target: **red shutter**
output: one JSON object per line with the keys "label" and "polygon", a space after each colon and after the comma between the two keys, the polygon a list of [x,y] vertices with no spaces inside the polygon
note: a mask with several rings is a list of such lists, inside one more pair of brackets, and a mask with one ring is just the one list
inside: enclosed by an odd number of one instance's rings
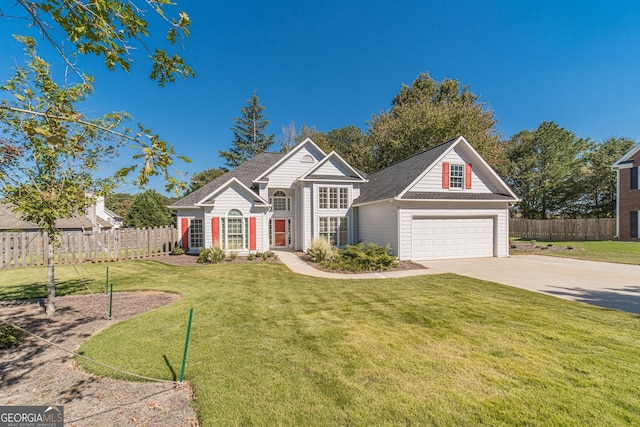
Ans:
{"label": "red shutter", "polygon": [[188,239],[189,235],[188,233],[189,229],[189,219],[187,218],[182,218],[181,223],[181,227],[182,235],[181,244],[183,249],[188,249],[189,247],[189,243]]}
{"label": "red shutter", "polygon": [[442,165],[442,188],[447,189],[449,188],[450,184],[450,167],[448,162],[443,162]]}
{"label": "red shutter", "polygon": [[221,247],[220,242],[220,218],[216,217],[212,217],[212,246],[215,247]]}
{"label": "red shutter", "polygon": [[249,234],[250,238],[249,239],[250,245],[249,249],[252,250],[256,250],[257,245],[256,242],[256,218],[254,217],[250,217],[249,220]]}
{"label": "red shutter", "polygon": [[465,189],[471,189],[472,187],[472,164],[468,163],[466,164],[465,179]]}

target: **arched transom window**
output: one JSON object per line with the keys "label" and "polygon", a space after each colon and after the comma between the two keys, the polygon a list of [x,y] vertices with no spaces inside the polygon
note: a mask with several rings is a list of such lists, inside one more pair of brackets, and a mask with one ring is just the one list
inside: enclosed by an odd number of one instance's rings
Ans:
{"label": "arched transom window", "polygon": [[240,250],[247,249],[249,245],[249,233],[248,218],[244,218],[242,212],[236,209],[231,209],[223,220],[222,223],[222,241],[226,250]]}
{"label": "arched transom window", "polygon": [[286,192],[279,190],[274,192],[271,202],[273,207],[273,211],[291,211],[291,198],[287,197]]}

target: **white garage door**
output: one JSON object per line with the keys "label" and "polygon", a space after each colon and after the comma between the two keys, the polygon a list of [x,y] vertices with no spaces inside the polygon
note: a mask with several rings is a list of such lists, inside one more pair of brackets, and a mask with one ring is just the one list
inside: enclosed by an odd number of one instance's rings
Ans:
{"label": "white garage door", "polygon": [[487,257],[494,257],[494,218],[414,218],[412,222],[412,260],[419,260]]}

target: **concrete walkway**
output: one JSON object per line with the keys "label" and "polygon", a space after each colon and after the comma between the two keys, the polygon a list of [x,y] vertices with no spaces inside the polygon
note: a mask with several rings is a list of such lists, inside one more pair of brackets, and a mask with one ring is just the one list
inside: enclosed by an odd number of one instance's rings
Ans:
{"label": "concrete walkway", "polygon": [[421,263],[436,273],[452,273],[494,282],[607,308],[611,308],[633,313],[640,314],[640,266],[590,261],[538,255],[519,255],[506,258],[486,258],[455,260],[427,261]]}
{"label": "concrete walkway", "polygon": [[434,271],[426,268],[422,269],[407,270],[387,272],[353,273],[355,274],[341,273],[335,273],[319,270],[311,266],[301,259],[291,251],[277,250],[275,252],[283,263],[293,272],[309,276],[336,279],[379,279],[405,277],[437,273]]}

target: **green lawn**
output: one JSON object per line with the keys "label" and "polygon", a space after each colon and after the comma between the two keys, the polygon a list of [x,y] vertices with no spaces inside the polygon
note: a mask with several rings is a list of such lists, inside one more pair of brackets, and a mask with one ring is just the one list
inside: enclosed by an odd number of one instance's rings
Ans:
{"label": "green lawn", "polygon": [[[640,425],[640,324],[638,316],[584,305],[504,286],[453,275],[424,276],[401,279],[369,280],[325,280],[291,274],[283,265],[266,263],[189,267],[172,267],[149,261],[109,263],[109,276],[117,290],[154,289],[182,292],[181,301],[114,326],[93,337],[80,350],[88,356],[145,375],[169,379],[179,372],[189,308],[195,308],[186,376],[195,389],[199,415],[204,426],[235,425],[440,425],[545,426]],[[0,270],[0,298],[44,292],[44,269]],[[94,291],[103,288],[105,265],[94,264],[76,272],[70,265],[56,268],[62,293],[83,290],[82,276],[97,278],[88,284]],[[86,368],[101,374],[115,375],[94,365]]]}
{"label": "green lawn", "polygon": [[[555,241],[551,242],[543,241],[536,241],[537,245],[542,246],[552,245],[560,248],[571,247],[576,250],[565,252],[548,252],[546,255],[572,258],[599,261],[629,264],[640,265],[640,242],[604,241]],[[511,254],[517,255],[519,252],[511,250]],[[528,242],[528,240],[522,239],[521,241]]]}

